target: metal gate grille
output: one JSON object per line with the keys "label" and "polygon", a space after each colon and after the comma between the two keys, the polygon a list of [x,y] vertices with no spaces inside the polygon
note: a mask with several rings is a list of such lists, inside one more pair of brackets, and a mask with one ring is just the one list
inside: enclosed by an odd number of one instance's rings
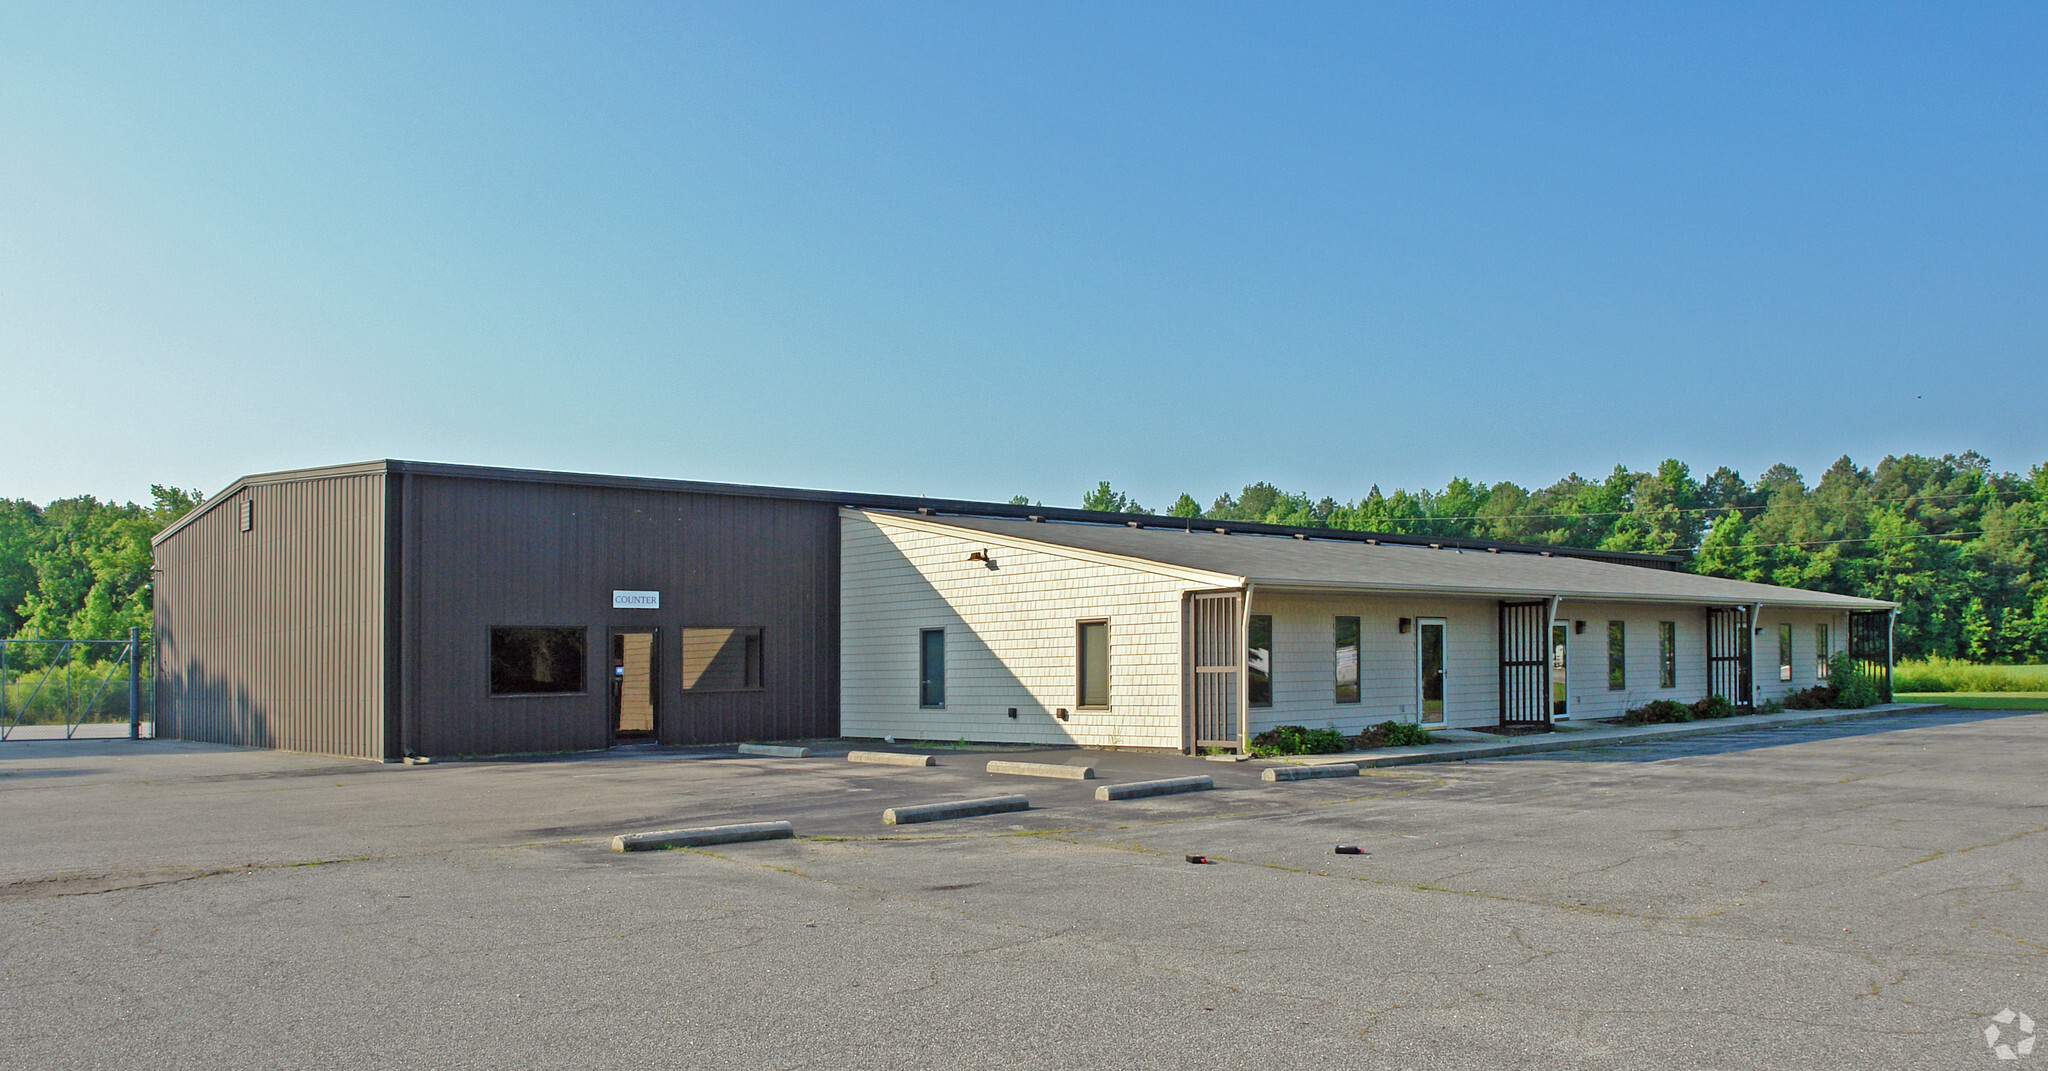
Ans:
{"label": "metal gate grille", "polygon": [[1849,618],[1848,653],[1860,672],[1879,686],[1883,701],[1890,702],[1893,698],[1892,685],[1891,610],[1851,612]]}
{"label": "metal gate grille", "polygon": [[1499,628],[1500,664],[1499,675],[1500,721],[1501,726],[1550,725],[1552,708],[1550,681],[1547,602],[1500,602],[1499,607]]}
{"label": "metal gate grille", "polygon": [[1747,608],[1712,608],[1707,611],[1707,656],[1709,693],[1720,696],[1739,707],[1750,707],[1753,702],[1751,675],[1749,612]]}
{"label": "metal gate grille", "polygon": [[1184,604],[1184,643],[1187,684],[1186,710],[1188,743],[1191,748],[1236,748],[1240,746],[1239,700],[1244,651],[1241,635],[1241,597],[1238,593],[1191,594]]}

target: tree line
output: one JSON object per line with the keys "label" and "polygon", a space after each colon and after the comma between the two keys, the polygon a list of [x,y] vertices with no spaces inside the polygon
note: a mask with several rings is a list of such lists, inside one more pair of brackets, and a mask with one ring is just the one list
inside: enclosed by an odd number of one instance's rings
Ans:
{"label": "tree line", "polygon": [[[41,506],[25,500],[0,500],[0,637],[125,639],[131,627],[151,628],[151,537],[200,503],[201,493],[153,484],[151,505],[103,502],[92,496],[68,498]],[[45,652],[23,651],[8,656],[14,666],[35,664]]]}
{"label": "tree line", "polygon": [[[1701,479],[1677,459],[1640,473],[1619,465],[1602,480],[1572,474],[1542,489],[1456,478],[1440,490],[1382,492],[1377,484],[1355,501],[1313,496],[1259,482],[1217,497],[1206,507],[1184,492],[1166,511],[1166,515],[1667,554],[1679,557],[1681,569],[1709,575],[1896,601],[1902,605],[1895,635],[1899,657],[1943,656],[1998,663],[2048,663],[2048,581],[2039,568],[2048,558],[2048,466],[2034,465],[2025,477],[1995,470],[1982,455],[1888,456],[1871,469],[1841,457],[1811,485],[1790,465],[1774,465],[1751,482],[1724,465]],[[1084,497],[1082,508],[1152,513],[1104,481]]]}
{"label": "tree line", "polygon": [[[1285,490],[1264,481],[1216,497],[1205,507],[1185,493],[1165,510],[1168,515],[1670,554],[1696,573],[1898,601],[1902,606],[1896,635],[1900,657],[1942,656],[2003,663],[2048,663],[2048,500],[2048,466],[2036,465],[2024,476],[1994,470],[1986,458],[1969,452],[1938,457],[1888,456],[1871,469],[1840,458],[1810,485],[1795,468],[1776,464],[1752,482],[1725,466],[1700,479],[1676,459],[1639,473],[1620,466],[1598,481],[1574,473],[1540,490],[1457,478],[1440,490],[1370,490],[1349,502]],[[115,638],[151,624],[149,538],[202,502],[199,492],[152,484],[150,504],[103,502],[85,495],[40,506],[24,500],[0,500],[0,636]],[[1152,512],[1103,481],[1080,503],[1084,508],[1138,514]]]}

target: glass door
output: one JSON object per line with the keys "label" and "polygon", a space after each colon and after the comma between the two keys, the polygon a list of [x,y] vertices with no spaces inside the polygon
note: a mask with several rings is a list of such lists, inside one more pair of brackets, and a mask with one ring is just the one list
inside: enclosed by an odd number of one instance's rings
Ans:
{"label": "glass door", "polygon": [[1554,721],[1567,718],[1568,679],[1567,670],[1568,666],[1567,655],[1569,628],[1564,624],[1556,624],[1552,627],[1551,650],[1551,669],[1552,715]]}
{"label": "glass door", "polygon": [[1442,619],[1423,618],[1418,621],[1417,637],[1418,647],[1418,707],[1421,723],[1425,725],[1444,725],[1446,716],[1445,680],[1446,622]]}
{"label": "glass door", "polygon": [[649,737],[655,733],[655,658],[657,630],[613,630],[611,636],[611,690],[614,733],[615,737]]}

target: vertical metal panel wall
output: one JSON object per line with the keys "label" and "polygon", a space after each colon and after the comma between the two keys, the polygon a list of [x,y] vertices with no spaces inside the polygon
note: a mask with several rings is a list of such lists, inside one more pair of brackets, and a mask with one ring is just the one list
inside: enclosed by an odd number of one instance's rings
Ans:
{"label": "vertical metal panel wall", "polygon": [[[654,489],[437,475],[414,470],[402,478],[402,641],[406,750],[437,756],[593,749],[610,746],[608,628],[657,626],[658,739],[665,744],[693,744],[837,735],[838,518],[836,505],[825,502]],[[589,685],[584,694],[493,697],[488,682],[489,633],[496,626],[579,626],[587,629]],[[763,687],[752,691],[684,692],[679,667],[684,627],[753,625],[763,627]],[[661,591],[658,610],[612,609],[614,589]]]}
{"label": "vertical metal panel wall", "polygon": [[[158,736],[198,741],[375,759],[385,757],[384,610],[385,477],[378,471],[242,485],[155,547]],[[241,530],[246,503],[250,530]]]}

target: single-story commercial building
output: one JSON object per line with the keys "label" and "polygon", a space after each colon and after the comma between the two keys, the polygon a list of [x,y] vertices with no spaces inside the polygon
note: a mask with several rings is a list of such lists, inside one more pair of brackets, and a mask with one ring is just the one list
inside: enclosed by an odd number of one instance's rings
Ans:
{"label": "single-story commercial building", "polygon": [[157,729],[159,736],[368,758],[586,750],[639,740],[681,745],[836,736],[1013,741],[1179,749],[1236,748],[1272,724],[1359,727],[1390,719],[1440,726],[1512,725],[1611,716],[1654,697],[1764,702],[1819,680],[1829,654],[1844,649],[1888,673],[1891,603],[1684,574],[1663,556],[904,497],[389,461],[244,477],[156,537]]}

